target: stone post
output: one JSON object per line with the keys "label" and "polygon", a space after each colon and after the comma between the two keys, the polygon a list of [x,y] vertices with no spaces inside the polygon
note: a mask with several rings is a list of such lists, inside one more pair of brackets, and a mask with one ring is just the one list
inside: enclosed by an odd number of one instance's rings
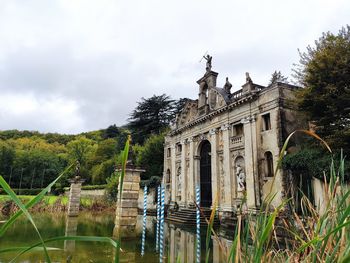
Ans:
{"label": "stone post", "polygon": [[[144,170],[127,166],[124,177],[123,190],[121,196],[121,200],[118,200],[117,204],[115,224],[113,236],[117,237],[119,233],[123,233],[124,236],[135,236],[136,234],[135,230],[137,219],[138,211],[138,202],[140,186],[139,187],[140,179],[140,174],[146,170]],[[118,198],[120,196],[118,192]],[[119,191],[119,185],[118,188]]]}
{"label": "stone post", "polygon": [[80,179],[79,175],[74,178],[68,181],[71,183],[70,189],[69,200],[68,209],[68,213],[67,215],[71,217],[74,216],[78,216],[79,212],[80,203],[81,187],[84,180]]}

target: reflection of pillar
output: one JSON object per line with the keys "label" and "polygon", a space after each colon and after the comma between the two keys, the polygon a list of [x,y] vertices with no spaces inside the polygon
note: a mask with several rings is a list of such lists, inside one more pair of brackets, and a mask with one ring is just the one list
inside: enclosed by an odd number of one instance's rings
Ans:
{"label": "reflection of pillar", "polygon": [[80,202],[81,188],[83,180],[78,176],[75,177],[75,178],[69,181],[71,183],[70,190],[69,198],[68,211],[68,216],[78,216],[79,212]]}
{"label": "reflection of pillar", "polygon": [[[123,190],[121,194],[121,200],[118,200],[117,205],[115,223],[114,231],[113,232],[113,236],[118,237],[120,231],[128,235],[135,235],[135,228],[137,219],[138,211],[138,203],[139,191],[140,173],[146,171],[144,170],[131,167],[127,167],[125,173],[123,186]],[[118,197],[119,199],[119,192]]]}
{"label": "reflection of pillar", "polygon": [[[73,217],[68,216],[67,215],[66,220],[65,236],[76,236],[77,233],[78,217]],[[65,240],[64,243],[64,249],[65,251],[70,253],[74,253],[75,249],[75,241],[73,240]]]}

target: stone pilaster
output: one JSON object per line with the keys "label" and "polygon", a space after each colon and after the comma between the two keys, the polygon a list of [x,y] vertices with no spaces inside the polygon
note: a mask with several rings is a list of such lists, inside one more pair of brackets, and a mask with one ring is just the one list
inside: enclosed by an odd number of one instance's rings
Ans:
{"label": "stone pilaster", "polygon": [[222,210],[227,211],[231,211],[232,209],[232,198],[233,182],[231,182],[232,177],[231,176],[230,149],[229,151],[230,141],[230,125],[226,124],[221,127],[222,132],[223,146],[223,169],[224,175],[223,173],[224,193],[224,197],[221,201],[221,206]]}
{"label": "stone pilaster", "polygon": [[246,180],[247,202],[248,209],[256,210],[258,204],[256,196],[257,192],[256,193],[257,173],[257,155],[256,142],[257,144],[256,135],[256,124],[254,116],[249,116],[241,120],[244,125],[245,151],[245,170]]}
{"label": "stone pilaster", "polygon": [[193,199],[194,201],[195,192],[194,188],[195,190],[194,165],[194,149],[193,140],[191,137],[189,140],[189,168],[188,181],[188,185],[189,197],[188,204],[194,204]]}
{"label": "stone pilaster", "polygon": [[181,200],[179,203],[180,206],[186,206],[187,200],[187,178],[186,169],[187,171],[186,164],[186,143],[187,142],[183,141],[181,143],[182,152],[181,150],[181,180],[182,178],[181,187]]}
{"label": "stone pilaster", "polygon": [[73,179],[69,181],[71,183],[70,190],[69,198],[68,211],[67,215],[72,217],[73,216],[78,216],[79,213],[80,203],[81,187],[84,180],[80,179],[78,176]]}
{"label": "stone pilaster", "polygon": [[212,201],[214,202],[215,199],[219,193],[219,186],[218,188],[219,182],[218,169],[217,165],[218,161],[217,146],[217,130],[215,129],[213,129],[209,131],[211,147],[211,171],[212,191]]}
{"label": "stone pilaster", "polygon": [[177,177],[176,172],[177,174],[176,167],[176,152],[175,145],[171,145],[171,182],[171,201],[170,205],[174,205],[175,201],[176,201],[177,187],[176,188],[177,181]]}
{"label": "stone pilaster", "polygon": [[[135,230],[138,212],[138,201],[140,186],[139,187],[140,179],[140,173],[146,171],[144,170],[131,168],[127,168],[125,172],[123,187],[121,198],[117,203],[115,225],[113,233],[114,236],[118,236],[118,231],[128,235],[136,234],[134,230]],[[118,195],[119,198],[119,192]]]}

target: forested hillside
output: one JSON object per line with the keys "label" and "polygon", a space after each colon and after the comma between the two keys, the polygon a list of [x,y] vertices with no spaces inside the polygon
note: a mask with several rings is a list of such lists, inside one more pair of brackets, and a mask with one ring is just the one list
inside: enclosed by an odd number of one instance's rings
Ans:
{"label": "forested hillside", "polygon": [[[37,131],[22,131],[14,130],[0,131],[0,173],[14,189],[38,189],[47,185],[63,171],[68,164],[79,161],[80,165],[80,174],[85,180],[85,184],[91,184],[95,185],[107,183],[120,159],[119,155],[124,146],[127,136],[131,134],[133,141],[133,160],[136,165],[145,168],[146,172],[142,175],[142,179],[152,185],[159,183],[163,168],[163,148],[164,136],[170,122],[183,104],[185,100],[174,101],[164,94],[146,99],[142,98],[137,107],[131,114],[127,125],[123,127],[112,125],[105,129],[72,135],[53,133],[41,133]],[[64,186],[68,186],[68,179],[73,176],[72,172],[59,182],[53,191],[60,192]]]}

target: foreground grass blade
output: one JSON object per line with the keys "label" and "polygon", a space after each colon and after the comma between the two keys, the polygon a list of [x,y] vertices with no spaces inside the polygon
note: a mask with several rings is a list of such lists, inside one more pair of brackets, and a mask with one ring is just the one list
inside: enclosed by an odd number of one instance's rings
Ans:
{"label": "foreground grass blade", "polygon": [[[45,188],[36,196],[28,202],[25,206],[26,210],[30,208],[42,200],[45,195],[60,178],[65,174],[72,168],[74,164],[72,164],[67,168],[52,182]],[[7,230],[16,220],[19,216],[23,214],[23,212],[24,211],[20,210],[13,215],[1,226],[0,231],[0,237],[4,235],[4,234]]]}
{"label": "foreground grass blade", "polygon": [[[131,137],[129,134],[122,154],[122,167],[120,176],[119,181],[119,191],[118,195],[119,195],[117,203],[117,209],[121,209],[121,200],[123,188],[123,183],[125,174],[126,166],[128,158],[129,148]],[[115,262],[118,263],[119,263],[120,254],[121,238],[120,230],[120,226],[115,226],[118,228],[117,233],[117,244],[115,254]]]}
{"label": "foreground grass blade", "polygon": [[1,175],[0,178],[0,184],[5,192],[8,194],[12,201],[13,200],[23,212],[26,216],[33,226],[39,237],[42,245],[44,249],[44,252],[46,260],[50,263],[51,261],[46,248],[45,244],[41,235],[32,217],[25,206],[24,205],[13,191],[9,185],[7,183]]}

